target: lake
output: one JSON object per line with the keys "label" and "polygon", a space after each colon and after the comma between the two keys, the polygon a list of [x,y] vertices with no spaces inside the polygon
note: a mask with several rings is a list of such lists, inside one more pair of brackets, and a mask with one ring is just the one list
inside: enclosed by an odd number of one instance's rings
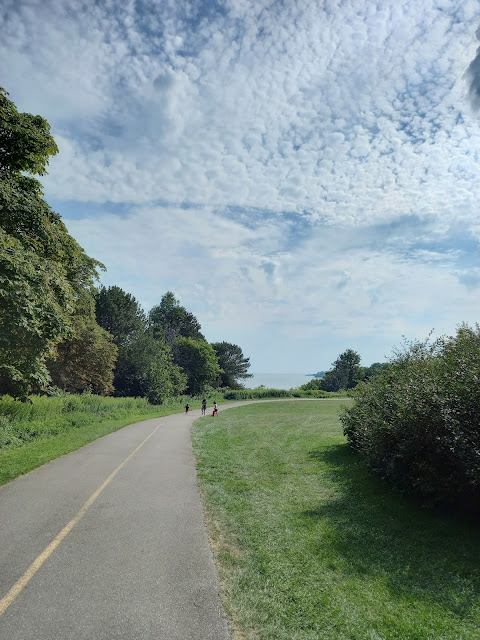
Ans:
{"label": "lake", "polygon": [[241,381],[246,388],[252,389],[262,385],[267,388],[286,389],[296,388],[312,380],[314,377],[304,374],[278,373],[254,373],[252,378],[249,378]]}

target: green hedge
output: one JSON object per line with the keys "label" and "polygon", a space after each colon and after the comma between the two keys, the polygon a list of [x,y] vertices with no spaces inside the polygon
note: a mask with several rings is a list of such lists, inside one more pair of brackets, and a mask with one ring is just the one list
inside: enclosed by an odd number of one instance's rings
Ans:
{"label": "green hedge", "polygon": [[439,339],[433,343],[413,343],[397,354],[388,370],[371,379],[369,383],[361,383],[352,393],[355,403],[351,409],[345,409],[341,418],[347,438],[352,447],[363,455],[371,468],[403,491],[418,494],[433,503],[461,506],[480,513],[480,327],[471,328],[462,324],[454,337]]}

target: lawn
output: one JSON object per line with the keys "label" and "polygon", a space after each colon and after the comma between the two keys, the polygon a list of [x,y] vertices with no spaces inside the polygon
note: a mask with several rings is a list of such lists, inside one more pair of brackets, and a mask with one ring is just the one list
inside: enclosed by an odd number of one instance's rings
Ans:
{"label": "lawn", "polygon": [[203,493],[210,537],[215,551],[225,609],[233,625],[236,640],[478,640],[480,636],[480,531],[473,524],[431,511],[391,491],[382,481],[370,475],[357,455],[348,450],[337,416],[339,407],[349,401],[332,399],[252,405],[221,412],[217,418],[203,418],[195,423],[193,433],[200,487]]}

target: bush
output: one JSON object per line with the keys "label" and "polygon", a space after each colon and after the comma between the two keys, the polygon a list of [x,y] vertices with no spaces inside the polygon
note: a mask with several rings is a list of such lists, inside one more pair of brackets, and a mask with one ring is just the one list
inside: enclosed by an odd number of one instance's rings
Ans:
{"label": "bush", "polygon": [[434,504],[460,505],[469,509],[480,503],[480,327],[471,328],[464,324],[458,328],[456,336],[420,343],[407,343],[403,350],[396,353],[388,369],[375,376],[368,382],[361,382],[352,393],[355,403],[353,407],[344,409],[341,418],[349,444],[364,456],[371,468],[403,491],[418,494]]}
{"label": "bush", "polygon": [[307,391],[318,390],[322,389],[322,378],[314,378],[310,381],[300,386],[299,389],[303,391]]}

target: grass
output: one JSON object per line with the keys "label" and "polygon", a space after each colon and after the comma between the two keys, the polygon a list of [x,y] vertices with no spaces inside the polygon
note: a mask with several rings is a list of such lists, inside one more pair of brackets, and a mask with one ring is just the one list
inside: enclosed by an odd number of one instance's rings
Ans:
{"label": "grass", "polygon": [[[103,397],[90,394],[74,395],[69,394],[59,397],[31,396],[31,404],[13,400],[10,396],[0,396],[0,486],[19,476],[60,456],[75,450],[94,440],[135,422],[148,419],[172,414],[183,410],[186,403],[193,409],[201,407],[201,397],[181,396],[169,399],[162,405],[152,405],[144,398],[119,398]],[[221,399],[222,395],[218,390],[207,395],[210,407],[215,397]],[[275,390],[267,390],[274,395],[285,392]]]}
{"label": "grass", "polygon": [[361,461],[346,445],[337,416],[342,401],[333,399],[304,402],[267,403],[233,409],[195,423],[193,434],[200,485],[204,498],[209,532],[214,546],[226,611],[233,625],[236,639],[278,640],[478,640],[480,636],[480,531],[473,525],[447,515],[426,510],[390,490],[382,482],[368,473]]}
{"label": "grass", "polygon": [[256,389],[245,389],[224,391],[223,398],[227,400],[261,399],[266,398],[317,398],[348,397],[348,391],[331,392],[320,390],[310,390],[306,391],[296,388],[287,390],[279,389],[272,389],[260,387]]}
{"label": "grass", "polygon": [[64,397],[54,398],[37,396],[31,398],[32,404],[18,402],[7,396],[0,397],[0,486],[5,483],[51,460],[77,449],[94,440],[135,422],[182,411],[187,400],[192,408],[198,408],[201,400],[182,397],[172,399],[162,405],[152,405],[142,398],[107,398],[94,395],[68,395]]}

